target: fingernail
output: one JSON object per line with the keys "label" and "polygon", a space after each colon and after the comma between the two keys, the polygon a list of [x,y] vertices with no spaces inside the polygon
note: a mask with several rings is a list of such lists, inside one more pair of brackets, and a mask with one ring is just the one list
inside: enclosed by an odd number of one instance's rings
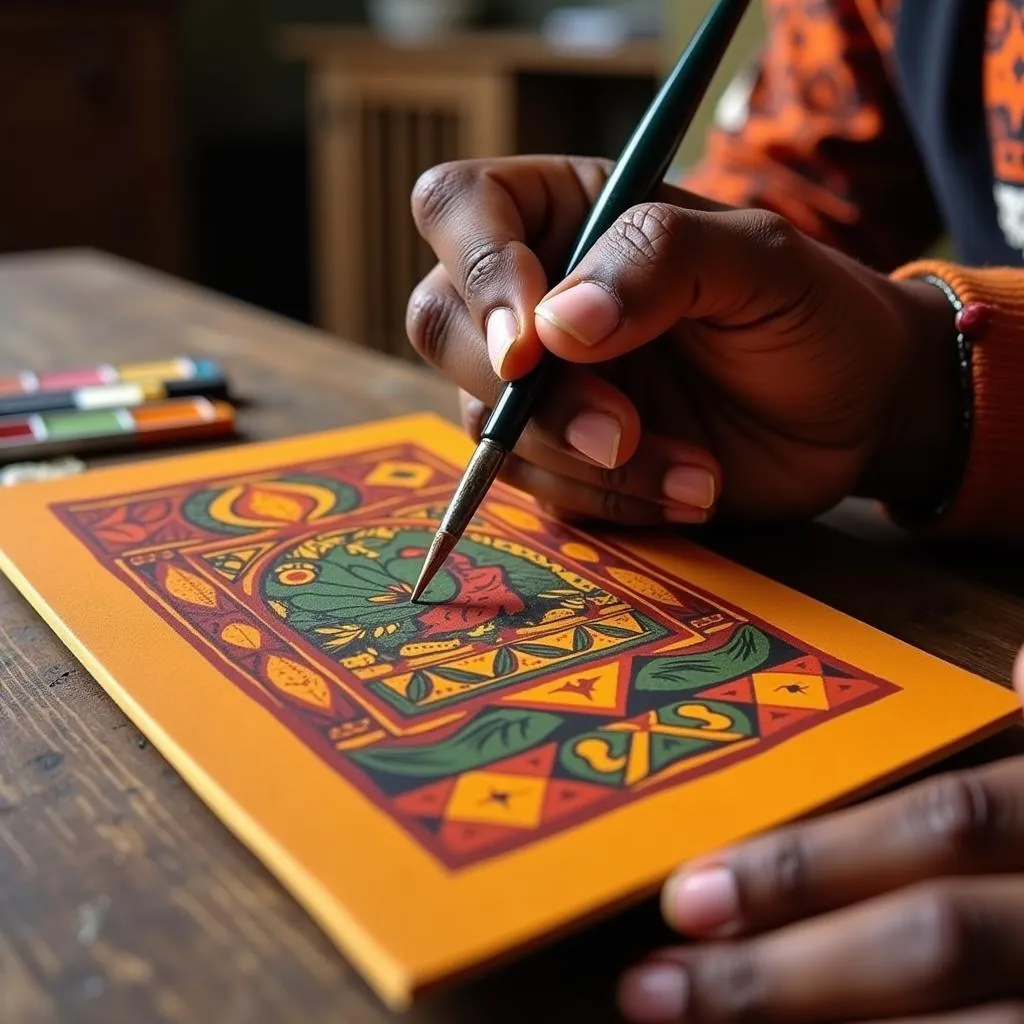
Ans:
{"label": "fingernail", "polygon": [[588,347],[598,344],[613,334],[621,319],[621,310],[614,296],[602,287],[591,282],[582,282],[546,300],[536,309],[536,313],[557,328]]}
{"label": "fingernail", "polygon": [[515,314],[507,308],[499,308],[492,311],[487,318],[486,327],[486,338],[489,357],[496,374],[501,377],[504,363],[508,354],[518,337],[519,327]]}
{"label": "fingernail", "polygon": [[702,509],[711,509],[715,500],[715,480],[711,473],[705,469],[691,466],[676,466],[669,470],[663,481],[663,493],[671,500],[682,505],[687,505]]}
{"label": "fingernail", "polygon": [[633,970],[624,977],[619,994],[620,1009],[626,1018],[638,1024],[657,1024],[677,1021],[684,1015],[688,996],[688,979],[682,968],[675,965],[662,964]]}
{"label": "fingernail", "polygon": [[581,453],[599,464],[610,468],[615,465],[621,438],[621,426],[616,418],[606,413],[598,412],[582,412],[573,418],[566,427],[565,436],[568,443]]}
{"label": "fingernail", "polygon": [[681,931],[692,934],[719,933],[739,925],[740,914],[738,888],[735,876],[728,868],[718,867],[691,874],[677,875],[666,884],[663,896],[663,913],[669,924]]}

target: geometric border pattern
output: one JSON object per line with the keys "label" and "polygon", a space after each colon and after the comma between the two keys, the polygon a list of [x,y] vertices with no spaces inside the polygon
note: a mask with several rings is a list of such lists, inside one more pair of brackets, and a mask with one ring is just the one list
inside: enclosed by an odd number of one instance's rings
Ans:
{"label": "geometric border pattern", "polygon": [[[465,537],[463,563],[452,568],[452,597],[424,606],[409,606],[404,581],[416,568],[461,470],[416,445],[400,445],[269,471],[52,506],[62,523],[116,576],[239,688],[402,827],[440,863],[455,872],[736,762],[898,691],[897,687],[815,650],[780,629],[662,572],[613,543],[555,521],[512,489],[496,483]],[[328,569],[341,579],[368,579],[365,599],[325,581]],[[320,608],[331,607],[333,586],[345,610],[336,624]]]}

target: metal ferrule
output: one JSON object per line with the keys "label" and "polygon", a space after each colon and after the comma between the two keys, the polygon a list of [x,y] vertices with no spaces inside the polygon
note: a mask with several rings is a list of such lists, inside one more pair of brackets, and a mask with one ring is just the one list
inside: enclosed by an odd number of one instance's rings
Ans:
{"label": "metal ferrule", "polygon": [[479,443],[440,525],[440,531],[459,537],[464,533],[501,468],[507,453],[499,444],[485,438]]}

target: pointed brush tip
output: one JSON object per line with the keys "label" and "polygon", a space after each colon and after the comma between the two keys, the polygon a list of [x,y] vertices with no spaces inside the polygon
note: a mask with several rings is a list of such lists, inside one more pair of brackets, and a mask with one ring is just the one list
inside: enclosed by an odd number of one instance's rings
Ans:
{"label": "pointed brush tip", "polygon": [[411,595],[411,600],[416,603],[445,561],[458,539],[443,531],[438,531],[432,542],[425,561]]}

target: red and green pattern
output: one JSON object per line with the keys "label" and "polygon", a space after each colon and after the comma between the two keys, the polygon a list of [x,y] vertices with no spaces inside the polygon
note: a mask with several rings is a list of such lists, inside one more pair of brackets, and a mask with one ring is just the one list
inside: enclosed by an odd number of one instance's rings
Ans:
{"label": "red and green pattern", "polygon": [[201,481],[167,490],[56,506],[57,515],[97,556],[235,684],[405,829],[452,871],[508,851],[759,752],[842,713],[895,692],[895,686],[841,665],[770,626],[665,575],[617,546],[548,519],[529,500],[498,484],[450,561],[419,605],[410,601],[411,586],[459,469],[411,445],[249,476]]}

